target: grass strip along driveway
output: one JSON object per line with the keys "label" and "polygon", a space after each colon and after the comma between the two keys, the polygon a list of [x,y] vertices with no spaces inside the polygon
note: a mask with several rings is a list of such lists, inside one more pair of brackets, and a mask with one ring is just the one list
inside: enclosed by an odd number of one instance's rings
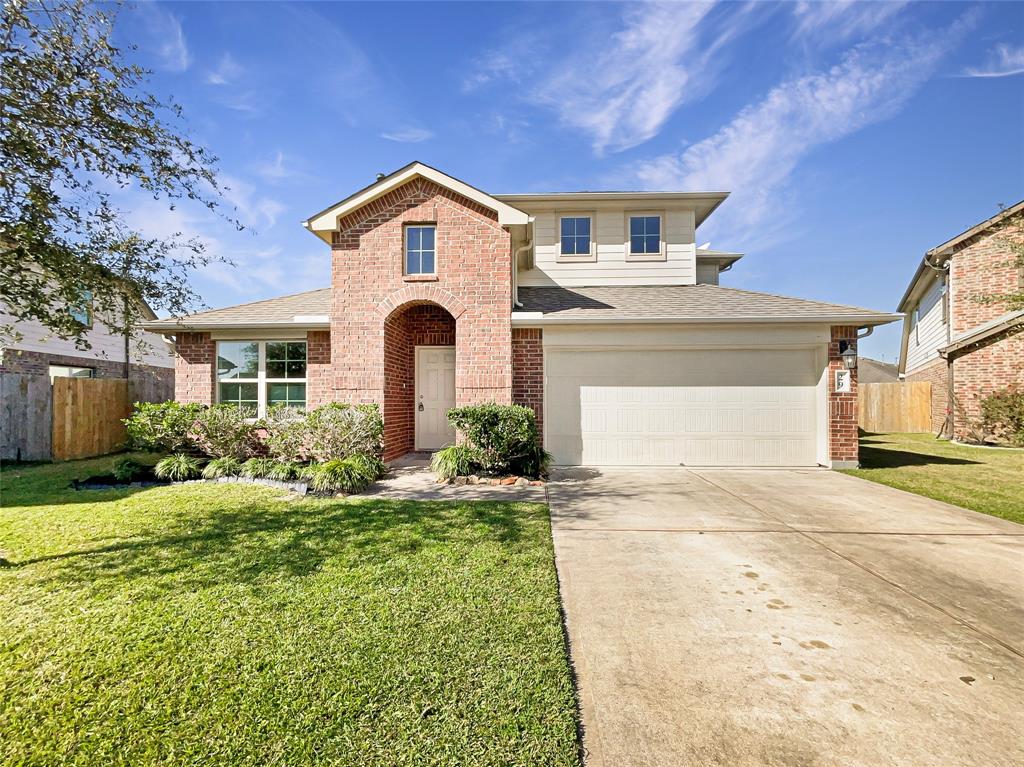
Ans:
{"label": "grass strip along driveway", "polygon": [[61,465],[4,468],[0,534],[0,764],[262,765],[576,765],[575,701],[563,640],[547,508],[537,504],[295,500],[267,487],[198,483],[145,489],[76,492],[67,488],[70,479],[109,471],[112,458]]}
{"label": "grass strip along driveway", "polygon": [[1024,450],[1019,449],[964,446],[935,439],[931,434],[866,434],[860,440],[861,469],[845,471],[850,474],[941,501],[1024,524]]}

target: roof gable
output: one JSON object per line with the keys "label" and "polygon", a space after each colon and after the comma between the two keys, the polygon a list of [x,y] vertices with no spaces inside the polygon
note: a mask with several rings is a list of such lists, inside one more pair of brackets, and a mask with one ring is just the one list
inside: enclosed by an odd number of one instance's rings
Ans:
{"label": "roof gable", "polygon": [[377,181],[336,204],[316,214],[304,222],[304,226],[325,241],[331,242],[331,233],[338,230],[339,221],[364,206],[416,178],[423,178],[496,212],[500,225],[528,224],[529,220],[528,214],[436,169],[417,161],[410,164]]}

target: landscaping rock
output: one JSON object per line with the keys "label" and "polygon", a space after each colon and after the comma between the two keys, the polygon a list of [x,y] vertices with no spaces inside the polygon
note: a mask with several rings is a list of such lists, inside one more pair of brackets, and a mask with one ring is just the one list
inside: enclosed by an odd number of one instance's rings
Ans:
{"label": "landscaping rock", "polygon": [[514,477],[507,477],[500,480],[500,485],[514,485],[518,479]]}
{"label": "landscaping rock", "polygon": [[530,482],[525,477],[520,477],[515,481],[514,485],[520,487],[529,486]]}
{"label": "landscaping rock", "polygon": [[529,482],[530,487],[531,486],[542,486],[546,483],[542,480],[534,480]]}
{"label": "landscaping rock", "polygon": [[480,483],[480,477],[476,475],[471,475],[467,478],[468,480],[468,484],[472,485],[476,485]]}
{"label": "landscaping rock", "polygon": [[463,486],[468,484],[468,478],[464,476],[458,476],[454,478],[453,484],[457,486]]}

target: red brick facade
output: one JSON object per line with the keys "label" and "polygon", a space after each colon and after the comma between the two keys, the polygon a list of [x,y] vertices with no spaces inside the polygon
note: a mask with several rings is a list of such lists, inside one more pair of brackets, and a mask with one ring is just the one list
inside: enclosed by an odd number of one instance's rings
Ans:
{"label": "red brick facade", "polygon": [[906,380],[912,382],[927,382],[931,384],[931,427],[933,432],[937,434],[944,430],[948,414],[949,401],[948,392],[947,364],[945,360],[938,359],[906,376]]}
{"label": "red brick facade", "polygon": [[1009,242],[1024,242],[1024,215],[1018,215],[982,233],[963,244],[953,253],[950,261],[951,307],[953,338],[1005,314],[1008,310],[1004,302],[984,303],[978,300],[987,296],[1003,295],[1020,291],[1024,283],[1024,272],[1014,264],[1014,254],[1008,245]]}
{"label": "red brick facade", "polygon": [[307,336],[307,375],[306,396],[307,408],[314,408],[332,401],[332,387],[331,354],[330,333],[326,331],[308,331]]}
{"label": "red brick facade", "polygon": [[981,414],[980,401],[983,397],[1012,384],[1024,386],[1024,332],[1019,331],[1015,334],[998,338],[953,359],[953,376],[955,401],[954,424],[955,438],[969,440],[978,438],[976,426]]}
{"label": "red brick facade", "polygon": [[[124,362],[101,358],[59,354],[18,349],[4,349],[0,363],[0,372],[27,375],[49,375],[49,365],[56,365],[93,368],[95,378],[124,378]],[[133,380],[146,379],[167,380],[168,384],[173,380],[174,371],[170,368],[132,363],[130,367],[130,375]]]}
{"label": "red brick facade", "polygon": [[413,450],[415,445],[415,347],[420,346],[456,346],[456,321],[444,308],[430,304],[420,304],[393,312],[386,320],[384,332],[384,354],[385,382],[383,408],[385,427],[385,460],[391,460]]}
{"label": "red brick facade", "polygon": [[[333,304],[331,337],[334,366],[334,398],[340,401],[385,403],[390,356],[386,351],[386,320],[410,306],[429,303],[443,307],[456,321],[456,404],[486,402],[511,403],[511,238],[490,210],[424,179],[416,179],[390,192],[341,221],[332,246],[332,272]],[[406,276],[403,272],[404,225],[417,223],[436,223],[436,277]]]}
{"label": "red brick facade", "polygon": [[175,398],[178,402],[189,403],[211,404],[216,402],[215,382],[216,346],[209,333],[186,332],[178,334],[176,338],[175,377]]}
{"label": "red brick facade", "polygon": [[829,379],[828,383],[829,429],[829,455],[832,462],[856,463],[859,459],[857,380],[856,370],[851,371],[851,392],[841,393],[835,391],[835,372],[845,368],[840,352],[840,341],[847,341],[856,349],[857,327],[837,326],[831,329],[831,341],[829,345]]}
{"label": "red brick facade", "polygon": [[541,329],[523,328],[512,329],[512,399],[513,403],[532,408],[535,413],[539,433],[543,435],[543,403],[544,389],[543,366],[543,341]]}

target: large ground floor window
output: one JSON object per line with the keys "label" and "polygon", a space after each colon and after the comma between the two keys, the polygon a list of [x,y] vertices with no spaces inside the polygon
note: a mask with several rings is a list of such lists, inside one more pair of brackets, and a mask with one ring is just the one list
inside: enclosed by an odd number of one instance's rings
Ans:
{"label": "large ground floor window", "polygon": [[279,405],[305,409],[306,399],[307,346],[305,341],[284,340],[264,341],[217,341],[217,398],[220,403],[235,404],[250,417],[264,417],[270,408]]}

